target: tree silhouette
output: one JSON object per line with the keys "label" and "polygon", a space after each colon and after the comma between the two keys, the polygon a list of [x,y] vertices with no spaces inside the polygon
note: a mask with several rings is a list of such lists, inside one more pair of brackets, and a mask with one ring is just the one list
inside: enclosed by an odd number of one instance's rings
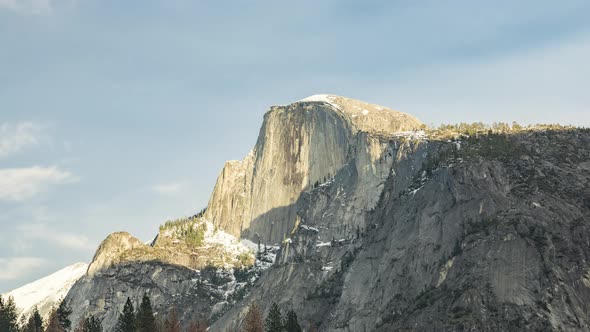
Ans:
{"label": "tree silhouette", "polygon": [[270,310],[265,322],[266,331],[269,332],[282,332],[284,329],[284,325],[282,315],[278,306],[275,302],[271,306]]}
{"label": "tree silhouette", "polygon": [[302,332],[302,330],[298,322],[296,313],[292,310],[290,310],[286,315],[284,328],[286,332]]}
{"label": "tree silhouette", "polygon": [[116,332],[135,332],[135,317],[134,308],[132,303],[129,297],[128,297],[123,309],[122,313],[120,314],[116,328]]}
{"label": "tree silhouette", "polygon": [[143,298],[138,311],[136,318],[136,326],[138,332],[157,332],[156,322],[150,300],[147,294],[144,294]]}
{"label": "tree silhouette", "polygon": [[264,323],[263,319],[262,314],[259,308],[256,304],[252,304],[250,307],[245,319],[244,327],[243,332],[264,332]]}

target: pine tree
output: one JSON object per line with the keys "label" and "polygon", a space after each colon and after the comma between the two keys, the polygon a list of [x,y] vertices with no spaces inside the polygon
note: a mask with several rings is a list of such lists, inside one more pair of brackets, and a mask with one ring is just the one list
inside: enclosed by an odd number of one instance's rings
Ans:
{"label": "pine tree", "polygon": [[5,332],[3,331],[10,332],[16,332],[19,330],[18,317],[17,309],[13,298],[9,296],[8,300],[4,301],[0,295],[0,331]]}
{"label": "pine tree", "polygon": [[179,332],[181,331],[180,324],[176,308],[174,306],[168,315],[164,324],[164,332]]}
{"label": "pine tree", "polygon": [[262,315],[259,308],[256,304],[252,304],[250,307],[248,312],[245,318],[244,327],[244,332],[264,332],[264,323]]}
{"label": "pine tree", "polygon": [[71,327],[71,321],[69,317],[72,313],[72,309],[64,302],[66,301],[62,299],[62,300],[59,305],[56,312],[58,319],[59,322],[64,331],[69,331]]}
{"label": "pine tree", "polygon": [[91,316],[91,317],[86,318],[83,325],[83,332],[102,332],[102,326],[99,320],[95,316]]}
{"label": "pine tree", "polygon": [[136,324],[137,332],[156,332],[157,330],[156,326],[156,322],[150,300],[146,293],[143,298],[138,311],[136,319]]}
{"label": "pine tree", "polygon": [[43,324],[44,326],[43,320],[38,311],[37,307],[35,307],[32,313],[23,329],[23,332],[43,332]]}
{"label": "pine tree", "polygon": [[58,314],[57,309],[54,309],[50,314],[47,325],[45,329],[45,332],[65,332],[65,330],[60,323]]}
{"label": "pine tree", "polygon": [[286,314],[285,323],[285,331],[288,332],[302,332],[302,330],[298,322],[296,313],[292,310],[291,310]]}
{"label": "pine tree", "polygon": [[284,331],[284,327],[283,320],[280,310],[277,304],[273,303],[271,306],[270,310],[265,322],[266,331],[269,332],[282,332]]}
{"label": "pine tree", "polygon": [[135,317],[134,308],[132,303],[129,297],[128,297],[123,309],[122,313],[120,314],[116,328],[116,332],[135,332]]}

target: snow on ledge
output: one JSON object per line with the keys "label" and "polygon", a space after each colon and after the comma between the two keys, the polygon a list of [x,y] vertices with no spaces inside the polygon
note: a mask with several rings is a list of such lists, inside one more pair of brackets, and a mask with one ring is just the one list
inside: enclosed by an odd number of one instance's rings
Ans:
{"label": "snow on ledge", "polygon": [[425,131],[423,130],[420,130],[416,131],[399,131],[392,134],[396,137],[414,139],[425,139],[427,136]]}
{"label": "snow on ledge", "polygon": [[336,96],[327,94],[316,94],[300,100],[297,102],[324,102],[337,109],[341,109],[340,108],[335,102]]}

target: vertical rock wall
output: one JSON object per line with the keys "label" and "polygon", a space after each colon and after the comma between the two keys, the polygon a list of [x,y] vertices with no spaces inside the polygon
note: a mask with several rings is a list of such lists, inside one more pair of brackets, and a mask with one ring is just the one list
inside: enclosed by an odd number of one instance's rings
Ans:
{"label": "vertical rock wall", "polygon": [[367,203],[375,204],[382,189],[379,184],[387,177],[394,156],[387,139],[379,138],[388,131],[417,129],[422,123],[407,115],[378,106],[340,97],[329,96],[332,99],[304,101],[284,106],[274,106],[265,115],[258,139],[252,152],[242,162],[230,162],[226,164],[219,177],[209,203],[205,217],[231,234],[265,242],[277,243],[289,235],[296,223],[296,203],[304,191],[328,181],[347,166],[354,165],[363,179],[354,199],[358,204],[353,204],[349,209],[363,210]]}

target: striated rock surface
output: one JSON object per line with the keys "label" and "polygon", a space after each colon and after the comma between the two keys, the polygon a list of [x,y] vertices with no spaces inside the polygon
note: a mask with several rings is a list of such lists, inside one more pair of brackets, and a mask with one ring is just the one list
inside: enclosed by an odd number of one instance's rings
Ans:
{"label": "striated rock surface", "polygon": [[[265,115],[258,139],[252,152],[241,162],[228,162],[221,172],[204,217],[233,235],[275,244],[287,236],[296,224],[296,201],[304,190],[329,180],[346,165],[351,162],[356,162],[360,173],[372,173],[371,177],[361,177],[368,182],[358,185],[356,199],[372,199],[374,205],[380,189],[374,189],[373,175],[383,182],[383,169],[388,170],[386,157],[382,158],[388,141],[384,136],[390,136],[395,132],[419,129],[423,124],[412,116],[383,107],[347,98],[329,95],[316,95],[286,106],[273,106]],[[367,205],[362,203],[354,207],[363,209]]]}
{"label": "striated rock surface", "polygon": [[381,198],[373,210],[366,215],[369,227],[347,236],[325,238],[337,233],[338,219],[332,220],[321,211],[338,201],[338,188],[347,187],[350,176],[337,176],[333,182],[306,192],[299,202],[297,213],[303,221],[282,247],[276,264],[261,279],[253,292],[212,327],[211,331],[222,331],[239,327],[249,304],[255,302],[267,311],[271,302],[276,302],[284,309],[294,309],[306,327],[313,324],[322,331],[456,331],[543,330],[590,331],[590,290],[588,281],[588,267],[590,228],[590,130],[531,131],[507,135],[497,134],[466,138],[460,141],[419,141],[400,144]]}
{"label": "striated rock surface", "polygon": [[149,247],[127,232],[117,232],[109,235],[99,246],[88,269],[88,275],[92,276],[98,271],[104,269],[121,262],[123,259],[123,254],[133,249],[139,248],[146,249]]}

